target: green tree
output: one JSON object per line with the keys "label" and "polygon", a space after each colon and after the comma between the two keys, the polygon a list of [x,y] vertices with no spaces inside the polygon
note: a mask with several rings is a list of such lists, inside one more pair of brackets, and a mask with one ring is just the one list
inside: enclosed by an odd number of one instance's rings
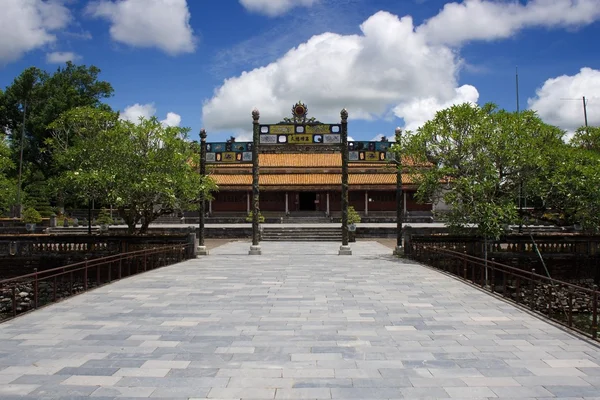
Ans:
{"label": "green tree", "polygon": [[65,200],[69,199],[76,203],[87,203],[91,201],[101,202],[110,200],[110,192],[113,179],[112,171],[107,163],[112,162],[121,163],[117,158],[112,158],[112,149],[119,146],[115,128],[118,124],[118,114],[98,108],[88,107],[78,107],[69,110],[48,126],[51,135],[46,141],[46,145],[52,150],[53,158],[53,167],[57,173],[50,179],[56,197]]}
{"label": "green tree", "polygon": [[559,225],[581,225],[583,229],[596,232],[600,229],[600,153],[596,150],[589,150],[578,142],[577,146],[564,145],[556,148],[542,161],[537,175],[529,183],[531,192],[538,194],[538,203],[533,211],[534,217],[551,221]]}
{"label": "green tree", "polygon": [[10,150],[4,134],[0,133],[0,216],[7,215],[11,205],[14,204],[16,196],[16,181],[11,176],[14,169],[14,164],[10,157]]}
{"label": "green tree", "polygon": [[101,103],[102,99],[109,97],[113,94],[113,87],[107,82],[98,80],[100,71],[96,66],[78,66],[68,61],[64,67],[59,67],[52,75],[33,66],[25,70],[7,87],[3,97],[3,107],[0,111],[0,120],[12,134],[12,146],[15,150],[13,158],[16,163],[20,142],[20,134],[25,113],[26,118],[25,127],[24,159],[26,163],[30,163],[47,176],[52,173],[51,165],[52,155],[48,150],[45,144],[46,140],[52,136],[48,126],[64,112],[76,107],[85,106],[109,109],[107,105]]}
{"label": "green tree", "polygon": [[189,129],[185,128],[164,126],[156,118],[142,119],[137,123],[121,121],[118,131],[123,136],[121,141],[124,145],[119,147],[116,153],[122,161],[118,167],[113,169],[115,178],[113,192],[114,200],[130,230],[140,221],[141,225],[140,233],[145,233],[150,223],[162,215],[179,210],[191,209],[198,204],[199,198],[210,199],[212,191],[217,189],[213,180],[208,177],[201,177],[194,166],[198,165],[197,154],[192,152],[187,137]]}
{"label": "green tree", "polygon": [[[61,148],[55,157],[63,172],[59,181],[61,186],[79,194],[83,198],[92,198],[115,205],[129,228],[129,233],[134,233],[137,224],[142,224],[139,233],[145,233],[150,223],[162,215],[183,209],[191,209],[196,206],[201,195],[208,199],[216,187],[212,179],[197,174],[197,156],[186,139],[188,130],[184,128],[163,126],[156,118],[142,119],[137,123],[121,121],[102,111],[88,108],[74,111],[53,125],[55,136],[50,142],[55,148]],[[64,146],[65,141],[57,139],[58,132],[64,132],[78,120],[91,121],[84,130],[78,128],[70,146]]]}
{"label": "green tree", "polygon": [[496,238],[503,233],[505,225],[518,222],[518,209],[517,205],[519,194],[538,173],[540,158],[547,158],[550,150],[561,144],[562,131],[545,124],[532,112],[510,113],[499,109],[493,104],[487,104],[481,107],[466,102],[438,112],[435,118],[425,124],[414,134],[405,134],[406,138],[400,146],[404,156],[414,161],[414,167],[409,167],[419,183],[417,198],[422,201],[436,201],[442,199],[451,208],[445,217],[452,228],[463,228],[475,223],[477,235],[488,238]]}
{"label": "green tree", "polygon": [[579,127],[576,131],[570,142],[572,146],[595,151],[600,153],[600,127]]}

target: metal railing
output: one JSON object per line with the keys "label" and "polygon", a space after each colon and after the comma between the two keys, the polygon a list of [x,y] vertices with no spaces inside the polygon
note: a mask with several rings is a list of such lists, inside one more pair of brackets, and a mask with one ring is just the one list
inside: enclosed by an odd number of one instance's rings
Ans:
{"label": "metal railing", "polygon": [[0,281],[0,322],[10,319],[27,312],[61,300],[71,296],[138,273],[177,263],[192,257],[193,251],[189,251],[191,244],[173,244],[171,245],[151,248],[87,260],[61,267],[40,271],[36,269],[32,273]]}
{"label": "metal railing", "polygon": [[598,306],[600,293],[596,284],[591,289],[551,278],[545,275],[536,273],[535,269],[525,270],[499,263],[493,259],[487,260],[456,251],[423,244],[413,243],[413,251],[410,258],[444,271],[516,303],[593,339],[598,340],[599,333],[598,322]]}

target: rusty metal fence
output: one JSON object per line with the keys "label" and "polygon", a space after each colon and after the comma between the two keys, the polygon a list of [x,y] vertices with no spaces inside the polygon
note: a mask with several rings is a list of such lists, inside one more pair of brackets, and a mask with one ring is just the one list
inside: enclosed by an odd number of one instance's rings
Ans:
{"label": "rusty metal fence", "polygon": [[596,285],[591,289],[548,277],[543,271],[525,270],[497,262],[493,259],[487,260],[450,249],[441,248],[423,243],[413,243],[410,257],[415,260],[446,272],[525,307],[558,323],[596,340],[600,334],[598,326],[598,306],[600,294]]}
{"label": "rusty metal fence", "polygon": [[190,248],[191,244],[174,244],[118,254],[105,257],[92,259],[57,268],[41,271],[36,270],[32,273],[0,281],[0,322],[13,318],[20,314],[36,309],[74,295],[135,274],[180,262],[193,256],[193,252]]}

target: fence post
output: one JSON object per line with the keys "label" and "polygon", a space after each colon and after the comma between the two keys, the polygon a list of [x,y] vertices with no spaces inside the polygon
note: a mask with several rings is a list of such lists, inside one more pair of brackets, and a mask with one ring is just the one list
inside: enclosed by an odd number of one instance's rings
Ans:
{"label": "fence post", "polygon": [[551,281],[549,285],[548,284],[547,303],[547,310],[548,318],[551,319],[552,319],[552,294],[553,294],[552,290],[553,286]]}
{"label": "fence post", "polygon": [[88,260],[86,256],[85,260],[84,273],[84,291],[87,291],[88,289]]}
{"label": "fence post", "polygon": [[191,232],[188,236],[187,259],[194,258],[198,257],[198,250],[196,247],[196,234],[195,232]]}
{"label": "fence post", "polygon": [[493,293],[495,293],[495,273],[496,269],[494,266],[495,260],[493,257],[491,260],[492,264],[491,265],[491,283],[490,285],[492,294]]}
{"label": "fence post", "polygon": [[35,275],[34,288],[34,308],[37,309],[38,307],[38,296],[39,298],[38,291],[38,269],[36,268],[34,268]]}
{"label": "fence post", "polygon": [[568,308],[569,306],[568,315],[568,326],[571,327],[572,327],[573,317],[572,308],[573,310],[573,289],[570,285],[569,287],[568,296]]}
{"label": "fence post", "polygon": [[121,279],[122,277],[122,255],[119,256],[118,273],[118,278]]}
{"label": "fence post", "polygon": [[598,337],[598,295],[597,286],[594,286],[594,289],[592,305],[593,310],[592,311],[592,324],[591,328],[592,330],[591,335],[592,333],[592,338],[595,339]]}
{"label": "fence post", "polygon": [[468,263],[467,259],[465,255],[463,255],[463,276],[464,280],[467,280],[468,278]]}
{"label": "fence post", "polygon": [[532,268],[531,270],[530,289],[531,293],[530,294],[530,309],[532,312],[535,308],[534,301],[535,303],[535,284],[534,280],[535,268]]}
{"label": "fence post", "polygon": [[17,316],[16,315],[17,310],[16,309],[16,283],[12,288],[12,305],[13,317]]}

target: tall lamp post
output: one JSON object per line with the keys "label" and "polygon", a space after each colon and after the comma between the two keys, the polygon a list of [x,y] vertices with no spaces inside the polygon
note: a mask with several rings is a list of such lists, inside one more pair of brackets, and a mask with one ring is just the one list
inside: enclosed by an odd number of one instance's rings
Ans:
{"label": "tall lamp post", "polygon": [[[205,245],[205,206],[206,202],[205,197],[203,191],[200,195],[199,210],[199,227],[197,255],[202,256],[210,255],[207,249]],[[206,175],[206,140],[207,134],[205,129],[201,129],[200,134],[200,175],[202,180]]]}
{"label": "tall lamp post", "polygon": [[401,135],[402,131],[400,128],[396,128],[395,133],[395,139],[397,148],[396,155],[396,205],[397,211],[396,215],[397,225],[397,230],[396,247],[393,253],[398,256],[403,255],[402,238],[402,233],[403,225],[402,227],[403,210],[404,206],[403,203],[402,180],[402,165],[400,145],[401,145]]}
{"label": "tall lamp post", "polygon": [[348,112],[346,109],[342,109],[340,114],[341,118],[341,144],[342,166],[342,191],[341,195],[342,199],[342,244],[339,250],[339,255],[352,255],[352,250],[348,244],[349,240],[348,227],[348,160],[348,132],[347,128]]}
{"label": "tall lamp post", "polygon": [[261,255],[261,248],[259,242],[259,216],[260,212],[259,205],[259,169],[258,150],[260,131],[259,121],[260,115],[259,110],[255,109],[252,111],[253,123],[253,145],[252,149],[253,171],[252,196],[253,203],[252,226],[252,244],[249,251],[249,255]]}

